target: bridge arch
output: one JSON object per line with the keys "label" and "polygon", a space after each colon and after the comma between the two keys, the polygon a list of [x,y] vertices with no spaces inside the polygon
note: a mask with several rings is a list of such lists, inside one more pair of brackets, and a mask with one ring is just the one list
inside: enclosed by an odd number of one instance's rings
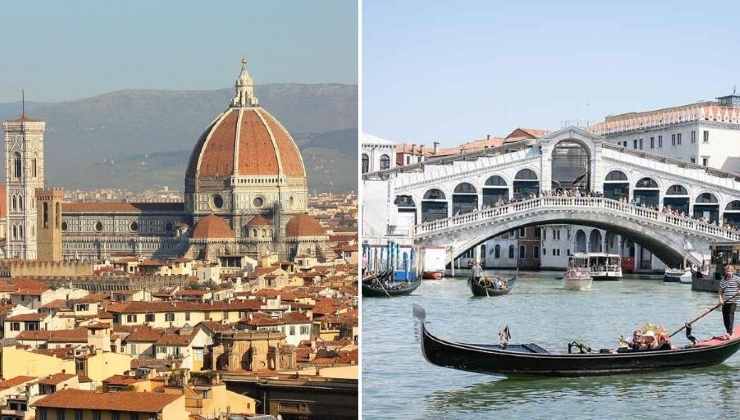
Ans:
{"label": "bridge arch", "polygon": [[482,206],[483,208],[495,206],[496,203],[506,201],[510,199],[510,190],[507,182],[501,175],[491,175],[486,180],[482,188]]}
{"label": "bridge arch", "polygon": [[655,208],[660,207],[660,186],[656,180],[651,177],[641,177],[635,184],[633,188],[633,198],[636,204],[644,207]]}
{"label": "bridge arch", "polygon": [[421,204],[421,221],[426,222],[445,218],[449,217],[448,202],[446,196],[442,190],[435,188],[425,191]]}
{"label": "bridge arch", "polygon": [[452,214],[456,215],[468,213],[478,210],[478,195],[475,186],[468,182],[461,182],[455,186],[452,196]]}
{"label": "bridge arch", "polygon": [[518,171],[514,177],[513,186],[513,192],[514,198],[521,198],[533,195],[537,195],[540,191],[540,182],[537,174],[533,169],[525,168]]}
{"label": "bridge arch", "polygon": [[629,200],[630,192],[630,186],[629,179],[623,170],[613,169],[607,173],[603,183],[603,192],[605,197],[618,200],[625,199]]}
{"label": "bridge arch", "polygon": [[694,202],[693,211],[694,217],[706,219],[713,223],[717,222],[719,220],[720,206],[718,198],[714,193],[708,192],[703,192],[697,196]]}

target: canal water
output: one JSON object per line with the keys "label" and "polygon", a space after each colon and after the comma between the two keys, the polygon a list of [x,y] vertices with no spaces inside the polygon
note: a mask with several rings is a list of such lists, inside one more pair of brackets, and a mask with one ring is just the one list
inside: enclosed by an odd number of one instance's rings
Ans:
{"label": "canal water", "polygon": [[[524,273],[508,296],[488,298],[473,298],[463,278],[426,281],[411,296],[388,299],[368,298],[363,299],[362,361],[363,367],[363,415],[365,419],[470,419],[485,418],[508,419],[589,419],[594,418],[627,419],[643,418],[694,419],[740,418],[740,353],[715,367],[631,375],[575,378],[513,379],[465,372],[433,366],[423,359],[414,329],[411,304],[418,303],[426,309],[430,330],[436,335],[458,341],[498,343],[498,330],[508,324],[512,334],[512,342],[537,343],[551,350],[566,350],[568,341],[576,339],[596,348],[614,348],[620,335],[628,337],[635,328],[647,322],[655,322],[672,331],[717,302],[716,294],[690,291],[690,286],[653,280],[627,279],[616,282],[593,282],[593,290],[580,292],[564,290],[558,273]],[[714,311],[695,326],[694,335],[699,339],[723,333],[721,313]],[[688,340],[681,334],[674,337],[674,343],[683,344]]]}

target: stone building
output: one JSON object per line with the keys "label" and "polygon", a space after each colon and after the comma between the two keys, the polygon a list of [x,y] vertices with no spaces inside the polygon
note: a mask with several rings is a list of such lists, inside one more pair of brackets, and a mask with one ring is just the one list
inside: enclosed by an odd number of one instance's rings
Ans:
{"label": "stone building", "polygon": [[[185,255],[233,264],[242,256],[257,258],[264,255],[276,255],[283,260],[307,255],[321,260],[334,257],[328,250],[328,236],[316,220],[307,214],[307,177],[300,151],[289,133],[279,121],[260,105],[255,95],[253,82],[242,59],[241,71],[235,83],[235,95],[225,111],[214,118],[197,141],[190,158],[184,181],[185,193],[184,202],[61,202],[61,220],[54,216],[61,234],[61,253],[64,259],[100,260],[115,255],[165,258]],[[24,115],[20,119],[4,123],[6,147],[6,170],[7,238],[2,249],[4,256],[26,259],[37,257],[37,219],[35,193],[37,188],[43,189],[37,205],[57,205],[52,196],[54,190],[44,190],[43,153],[44,122],[33,120]],[[39,237],[48,248],[43,258],[58,258],[53,238],[56,230],[41,231]]]}

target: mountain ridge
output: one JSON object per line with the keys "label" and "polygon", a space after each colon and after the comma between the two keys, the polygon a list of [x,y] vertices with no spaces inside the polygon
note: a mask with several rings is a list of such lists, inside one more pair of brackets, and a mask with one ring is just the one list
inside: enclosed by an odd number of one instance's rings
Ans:
{"label": "mountain ridge", "polygon": [[[209,122],[226,109],[233,94],[233,89],[195,90],[122,89],[89,97],[57,102],[25,102],[27,115],[47,122],[45,141],[47,183],[72,188],[126,187],[136,191],[162,184],[181,191],[187,160],[174,162],[167,154],[181,155],[190,151]],[[262,106],[282,122],[291,133],[302,152],[309,177],[309,187],[313,192],[356,190],[357,130],[357,86],[338,83],[316,84],[293,83],[256,85],[255,90]],[[16,118],[21,108],[18,102],[0,103],[0,120]],[[147,161],[145,176],[141,176],[141,166],[131,166],[135,155],[151,154]],[[89,157],[81,164],[79,157],[82,150]]]}

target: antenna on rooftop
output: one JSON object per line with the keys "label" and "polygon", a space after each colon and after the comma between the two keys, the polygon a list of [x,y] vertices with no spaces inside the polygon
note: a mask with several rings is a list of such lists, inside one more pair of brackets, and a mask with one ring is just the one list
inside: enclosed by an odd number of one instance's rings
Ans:
{"label": "antenna on rooftop", "polygon": [[25,98],[24,89],[22,89],[22,111],[21,116],[23,117],[25,114]]}

